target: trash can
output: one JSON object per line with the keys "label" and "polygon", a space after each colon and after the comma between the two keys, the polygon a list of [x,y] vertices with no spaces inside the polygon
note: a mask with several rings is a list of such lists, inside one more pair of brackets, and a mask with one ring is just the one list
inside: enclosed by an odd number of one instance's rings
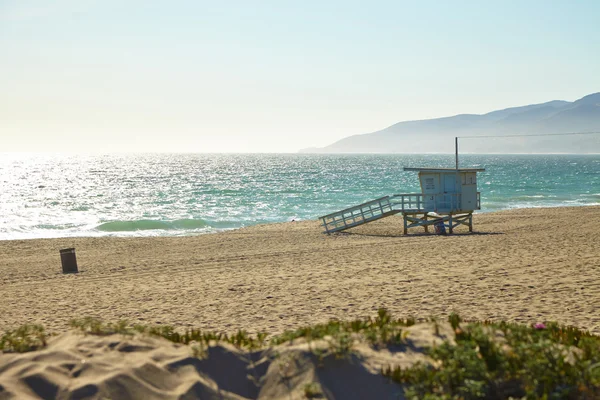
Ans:
{"label": "trash can", "polygon": [[446,233],[445,225],[444,224],[443,220],[440,220],[434,223],[434,229],[436,234],[441,235],[445,235]]}
{"label": "trash can", "polygon": [[61,249],[60,252],[62,267],[63,273],[78,273],[77,261],[76,260],[75,248],[68,248],[66,249]]}

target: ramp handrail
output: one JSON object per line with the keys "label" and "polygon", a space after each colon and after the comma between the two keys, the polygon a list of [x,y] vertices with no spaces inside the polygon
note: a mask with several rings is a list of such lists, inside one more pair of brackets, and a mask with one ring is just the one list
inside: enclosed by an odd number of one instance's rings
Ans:
{"label": "ramp handrail", "polygon": [[389,195],[377,199],[348,208],[320,217],[326,233],[336,232],[379,219],[399,212],[393,210]]}

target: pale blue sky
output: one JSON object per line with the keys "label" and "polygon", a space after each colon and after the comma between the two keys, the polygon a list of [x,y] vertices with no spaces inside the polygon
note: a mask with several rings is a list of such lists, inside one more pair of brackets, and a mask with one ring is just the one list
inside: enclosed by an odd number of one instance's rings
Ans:
{"label": "pale blue sky", "polygon": [[310,1],[252,1],[0,0],[0,151],[102,151],[293,152],[304,147],[323,146],[350,135],[375,131],[402,120],[430,118],[465,113],[483,113],[497,109],[557,99],[572,100],[600,90],[600,1]]}

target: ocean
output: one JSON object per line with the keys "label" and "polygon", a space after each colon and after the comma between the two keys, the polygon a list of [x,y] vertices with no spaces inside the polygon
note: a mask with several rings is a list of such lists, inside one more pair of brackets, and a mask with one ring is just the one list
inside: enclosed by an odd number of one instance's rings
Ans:
{"label": "ocean", "polygon": [[[454,155],[322,155],[300,154],[143,154],[67,155],[0,153],[0,240],[84,236],[178,236],[210,233],[258,224],[311,219],[385,195],[420,192],[416,172],[403,172],[403,167],[454,167]],[[460,166],[486,168],[478,180],[483,212],[514,208],[600,205],[600,155],[460,155]]]}

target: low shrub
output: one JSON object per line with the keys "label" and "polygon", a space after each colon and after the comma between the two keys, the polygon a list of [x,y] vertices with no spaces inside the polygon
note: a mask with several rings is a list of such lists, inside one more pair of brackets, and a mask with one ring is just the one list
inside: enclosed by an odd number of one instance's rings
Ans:
{"label": "low shrub", "polygon": [[451,314],[449,321],[455,329],[455,344],[446,342],[427,351],[433,363],[419,363],[409,368],[391,367],[384,368],[382,373],[396,382],[407,385],[406,398],[431,399],[502,399],[517,398],[538,399],[600,399],[600,338],[578,328],[561,326],[555,323],[527,326],[511,323],[470,323],[460,328],[460,317]]}
{"label": "low shrub", "polygon": [[47,343],[47,335],[43,327],[39,325],[24,325],[14,330],[6,331],[0,338],[0,351],[7,352],[16,352],[21,353],[36,350],[45,347]]}

